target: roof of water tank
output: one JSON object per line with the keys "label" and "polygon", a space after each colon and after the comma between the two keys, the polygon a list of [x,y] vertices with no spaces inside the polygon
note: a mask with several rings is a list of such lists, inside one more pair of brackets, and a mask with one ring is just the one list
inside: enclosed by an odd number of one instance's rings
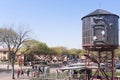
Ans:
{"label": "roof of water tank", "polygon": [[87,15],[83,17],[82,18],[82,19],[86,17],[99,15],[114,15],[119,17],[119,16],[108,11],[101,9],[96,9],[96,10]]}

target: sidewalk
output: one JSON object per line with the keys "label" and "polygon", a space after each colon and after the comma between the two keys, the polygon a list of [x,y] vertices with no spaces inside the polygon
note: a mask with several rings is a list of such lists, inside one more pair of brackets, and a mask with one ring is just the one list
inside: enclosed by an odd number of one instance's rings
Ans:
{"label": "sidewalk", "polygon": [[12,79],[12,75],[11,72],[9,73],[5,74],[7,73],[0,73],[0,75],[3,74],[1,75],[5,75],[0,77],[0,80],[30,80],[31,76],[31,74],[29,78],[25,73],[24,76],[19,76],[21,77],[17,78],[17,74],[15,72],[15,79]]}
{"label": "sidewalk", "polygon": [[[12,80],[14,79],[12,79],[12,75],[11,70],[12,69],[11,65],[9,65],[9,69],[7,69],[7,64],[0,64],[0,80]],[[31,80],[29,79],[31,78],[26,76],[28,75],[24,74],[25,75],[19,78],[17,78],[17,74],[16,73],[18,69],[20,69],[22,68],[18,65],[14,65],[15,73],[15,79],[13,80],[26,80]],[[30,66],[22,66],[23,71],[24,70],[28,68],[30,68]]]}
{"label": "sidewalk", "polygon": [[[7,69],[7,65],[5,64],[0,64],[0,70],[4,70],[0,72],[0,80],[13,80],[12,78],[11,67],[11,65],[9,65],[9,72]],[[24,76],[20,76],[18,79],[17,76],[16,71],[17,73],[16,69],[17,70],[22,68],[17,65],[14,66],[15,70],[15,78],[14,80],[31,80],[29,79],[32,78],[31,74],[30,72],[30,77],[27,77],[26,73],[25,72]],[[56,73],[56,69],[58,68],[50,68],[50,73]],[[23,66],[22,69],[24,70],[28,68],[32,68],[29,66]]]}
{"label": "sidewalk", "polygon": [[0,80],[30,80],[30,78],[25,76],[25,77],[18,78],[12,79],[11,76],[6,76],[8,77],[4,77],[0,78]]}

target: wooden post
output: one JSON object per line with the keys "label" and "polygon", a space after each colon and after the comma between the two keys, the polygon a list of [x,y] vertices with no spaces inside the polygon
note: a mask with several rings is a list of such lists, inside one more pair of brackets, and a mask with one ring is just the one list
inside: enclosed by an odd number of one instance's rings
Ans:
{"label": "wooden post", "polygon": [[110,80],[114,80],[114,50],[112,50],[112,79]]}

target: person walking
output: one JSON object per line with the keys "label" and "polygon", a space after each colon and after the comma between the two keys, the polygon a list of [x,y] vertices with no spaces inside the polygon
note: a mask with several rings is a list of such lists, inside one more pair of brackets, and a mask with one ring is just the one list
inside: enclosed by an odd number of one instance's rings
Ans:
{"label": "person walking", "polygon": [[25,71],[21,70],[21,76],[24,76],[24,72]]}
{"label": "person walking", "polygon": [[31,70],[27,69],[27,75],[29,78],[30,71]]}
{"label": "person walking", "polygon": [[43,70],[42,72],[40,65],[38,69],[40,73],[43,73]]}
{"label": "person walking", "polygon": [[19,79],[20,72],[19,68],[17,72],[17,76]]}

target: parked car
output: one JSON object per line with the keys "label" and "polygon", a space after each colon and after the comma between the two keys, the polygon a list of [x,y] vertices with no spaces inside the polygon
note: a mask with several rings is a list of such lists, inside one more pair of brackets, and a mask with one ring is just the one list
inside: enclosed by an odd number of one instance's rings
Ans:
{"label": "parked car", "polygon": [[100,63],[100,67],[101,69],[105,69],[105,64],[104,63]]}
{"label": "parked car", "polygon": [[[100,68],[105,69],[106,66],[110,67],[108,68],[112,67],[112,63],[106,63],[108,64],[102,63],[100,63]],[[115,61],[115,64],[114,65],[115,69],[120,69],[120,61]]]}
{"label": "parked car", "polygon": [[116,69],[120,69],[120,61],[115,61],[115,65]]}

